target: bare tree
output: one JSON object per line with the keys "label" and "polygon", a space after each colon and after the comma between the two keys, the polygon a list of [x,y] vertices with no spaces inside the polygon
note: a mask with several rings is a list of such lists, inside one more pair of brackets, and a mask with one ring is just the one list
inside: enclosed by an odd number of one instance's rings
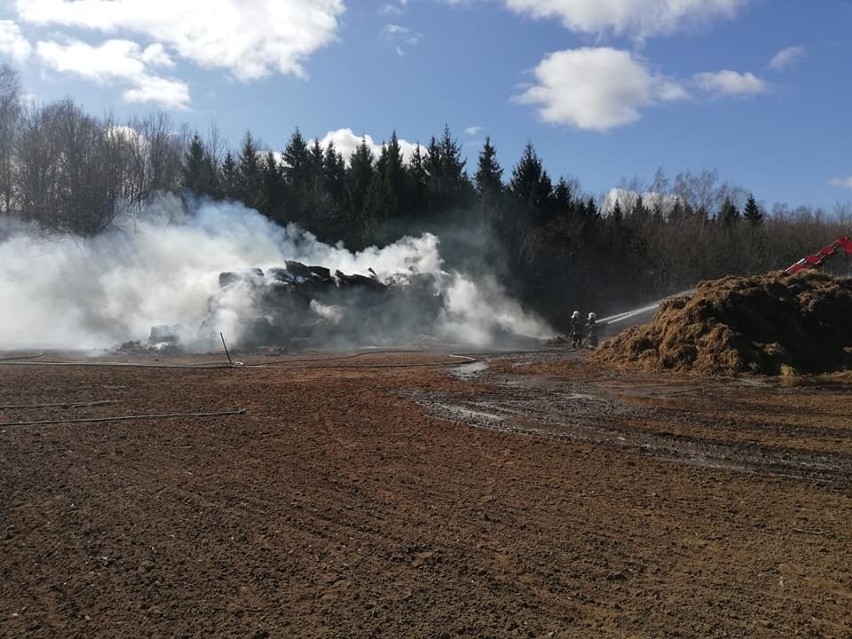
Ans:
{"label": "bare tree", "polygon": [[698,174],[694,174],[689,171],[679,173],[675,178],[674,193],[695,212],[708,216],[719,209],[724,198],[720,192],[718,185],[718,171],[705,170]]}
{"label": "bare tree", "polygon": [[130,201],[137,205],[144,205],[157,193],[177,191],[180,184],[182,160],[190,136],[188,130],[185,126],[175,130],[167,114],[163,112],[159,112],[140,120],[134,119],[127,125],[137,134],[133,140],[132,157],[131,194]]}
{"label": "bare tree", "polygon": [[0,66],[0,213],[10,214],[14,212],[13,206],[15,177],[15,147],[20,130],[22,111],[20,83],[18,73],[11,67],[5,63]]}
{"label": "bare tree", "polygon": [[22,217],[49,229],[83,235],[97,234],[113,223],[121,205],[132,191],[131,172],[133,165],[133,133],[114,125],[111,118],[101,121],[87,114],[71,100],[67,99],[42,107],[34,107],[24,118],[17,146],[16,183]]}
{"label": "bare tree", "polygon": [[135,131],[124,126],[116,124],[112,114],[108,114],[101,123],[102,134],[99,141],[99,146],[102,165],[101,169],[104,189],[114,206],[114,215],[119,214],[132,203],[133,187],[132,172],[134,164],[134,150],[136,135]]}
{"label": "bare tree", "polygon": [[54,229],[59,226],[59,204],[60,144],[56,129],[56,121],[58,117],[58,105],[49,105],[45,107],[33,107],[24,115],[19,138],[16,147],[18,161],[16,169],[20,211],[22,218]]}

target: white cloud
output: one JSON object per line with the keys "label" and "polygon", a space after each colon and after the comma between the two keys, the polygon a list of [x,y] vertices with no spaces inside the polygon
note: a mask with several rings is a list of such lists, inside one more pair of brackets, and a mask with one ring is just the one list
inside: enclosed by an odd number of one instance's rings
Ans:
{"label": "white cloud", "polygon": [[187,108],[190,103],[190,93],[188,85],[180,81],[153,76],[147,76],[139,79],[135,86],[122,93],[122,98],[128,102],[156,104],[164,107],[182,109]]}
{"label": "white cloud", "polygon": [[721,70],[723,71],[698,73],[693,76],[694,85],[706,92],[726,96],[749,95],[764,93],[770,89],[770,84],[751,73],[741,73],[730,70]]}
{"label": "white cloud", "polygon": [[852,189],[852,176],[848,176],[850,177],[834,178],[829,181],[829,185],[835,187]]}
{"label": "white cloud", "polygon": [[387,3],[383,5],[379,11],[380,14],[384,15],[388,15],[399,16],[404,14],[407,2],[399,2],[399,4]]}
{"label": "white cloud", "polygon": [[170,57],[161,43],[155,43],[146,48],[142,53],[141,57],[143,61],[153,66],[160,66],[168,68],[173,68],[175,64],[171,57]]}
{"label": "white cloud", "polygon": [[344,11],[344,0],[182,0],[14,0],[19,19],[30,24],[86,29],[107,34],[136,34],[155,43],[184,59],[206,68],[227,70],[236,78],[245,81],[261,78],[276,73],[304,76],[303,61],[313,53],[334,40],[338,26],[338,20]]}
{"label": "white cloud", "polygon": [[[336,150],[341,154],[348,164],[349,159],[356,149],[361,143],[363,139],[371,149],[376,159],[381,152],[383,144],[377,144],[370,135],[366,134],[360,136],[355,134],[350,128],[342,128],[333,131],[329,131],[320,141],[321,146],[326,147],[329,142],[333,142]],[[418,145],[399,138],[398,141],[402,151],[404,161],[409,162]],[[421,153],[425,154],[426,149],[423,145],[419,145]]]}
{"label": "white cloud", "polygon": [[536,83],[515,99],[521,103],[536,105],[543,120],[550,123],[571,125],[580,129],[604,131],[640,120],[639,109],[654,104],[688,97],[687,92],[677,83],[650,71],[643,62],[628,52],[609,48],[583,48],[549,53],[534,70]]}
{"label": "white cloud", "polygon": [[805,48],[801,46],[792,46],[781,50],[776,53],[769,62],[768,67],[773,70],[783,70],[793,65],[806,54]]}
{"label": "white cloud", "polygon": [[464,129],[464,133],[472,136],[476,135],[482,131],[484,127],[480,126],[471,126]]}
{"label": "white cloud", "polygon": [[642,38],[654,35],[671,33],[687,26],[719,18],[732,18],[739,8],[747,4],[752,0],[505,0],[506,6],[515,12],[537,18],[558,18],[566,28],[576,32],[599,34],[611,33]]}
{"label": "white cloud", "polygon": [[13,21],[7,20],[0,20],[0,54],[11,56],[15,61],[20,62],[28,58],[32,51],[31,45],[23,35],[18,24]]}
{"label": "white cloud", "polygon": [[153,45],[144,50],[136,43],[128,40],[108,40],[98,47],[77,41],[62,43],[47,41],[37,42],[36,53],[41,61],[56,71],[73,74],[102,85],[116,85],[128,87],[122,96],[125,101],[150,103],[169,108],[186,108],[190,103],[189,87],[182,81],[160,77],[150,72],[149,66],[169,66],[172,61]]}
{"label": "white cloud", "polygon": [[393,44],[398,55],[402,56],[405,52],[405,47],[417,45],[422,38],[422,34],[402,25],[394,24],[387,24],[383,27],[382,34],[385,39]]}

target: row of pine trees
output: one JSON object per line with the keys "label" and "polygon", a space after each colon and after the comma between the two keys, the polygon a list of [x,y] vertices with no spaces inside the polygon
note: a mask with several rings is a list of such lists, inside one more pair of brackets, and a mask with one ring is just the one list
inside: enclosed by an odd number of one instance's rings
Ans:
{"label": "row of pine trees", "polygon": [[558,326],[577,308],[607,312],[627,309],[690,288],[703,279],[779,269],[847,231],[844,219],[804,209],[790,213],[781,205],[769,216],[750,193],[719,183],[716,171],[678,174],[671,188],[662,174],[655,175],[656,195],[646,200],[635,190],[623,190],[624,198],[605,201],[581,192],[578,183],[563,176],[553,180],[530,142],[510,170],[505,172],[491,139],[486,139],[469,170],[460,145],[446,126],[441,135],[416,148],[406,162],[396,131],[375,155],[365,139],[348,158],[332,145],[306,139],[297,127],[280,153],[260,149],[251,133],[246,134],[238,153],[226,152],[221,161],[197,133],[189,139],[180,182],[187,196],[240,201],[280,224],[295,223],[328,243],[342,242],[352,250],[389,243],[406,234],[435,233],[442,239],[442,254],[449,266],[479,275],[495,275],[514,296]]}

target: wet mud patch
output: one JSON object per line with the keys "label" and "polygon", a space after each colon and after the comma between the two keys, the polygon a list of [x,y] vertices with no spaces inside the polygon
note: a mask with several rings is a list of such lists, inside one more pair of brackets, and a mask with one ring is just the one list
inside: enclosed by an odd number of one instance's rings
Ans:
{"label": "wet mud patch", "polygon": [[[826,385],[815,383],[794,388],[762,378],[743,378],[707,380],[692,376],[614,375],[605,371],[586,377],[530,374],[529,370],[549,370],[561,357],[557,351],[524,354],[509,365],[498,356],[485,359],[477,369],[476,385],[466,392],[418,393],[413,399],[429,412],[455,422],[497,431],[579,441],[670,461],[745,473],[829,483],[844,488],[852,487],[852,427],[848,419],[848,406],[823,401]],[[811,420],[801,418],[801,412],[791,414],[785,395],[796,393],[795,403],[819,402]],[[833,387],[842,399],[850,386],[840,383]],[[755,392],[763,399],[755,402]]]}

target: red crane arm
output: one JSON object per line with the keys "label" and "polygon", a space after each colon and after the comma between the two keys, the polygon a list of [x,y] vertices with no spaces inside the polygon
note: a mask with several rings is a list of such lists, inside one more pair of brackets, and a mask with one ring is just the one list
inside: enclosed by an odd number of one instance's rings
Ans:
{"label": "red crane arm", "polygon": [[816,253],[811,255],[807,255],[785,269],[785,273],[792,274],[807,268],[814,268],[822,265],[825,260],[834,255],[842,248],[847,254],[852,255],[852,238],[843,236],[821,249]]}

